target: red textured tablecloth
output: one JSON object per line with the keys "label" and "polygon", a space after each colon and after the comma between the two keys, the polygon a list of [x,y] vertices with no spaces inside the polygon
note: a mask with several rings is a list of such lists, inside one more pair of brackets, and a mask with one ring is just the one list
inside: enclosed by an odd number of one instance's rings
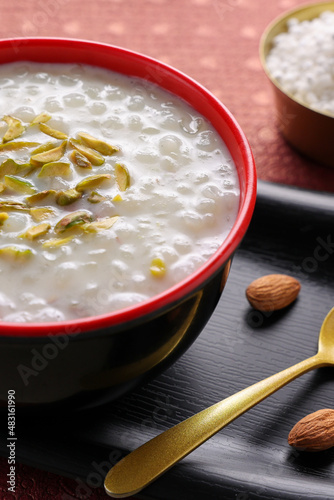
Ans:
{"label": "red textured tablecloth", "polygon": [[[121,46],[141,52],[170,64],[194,78],[214,93],[230,110],[238,120],[249,140],[254,154],[260,179],[302,187],[334,192],[334,169],[321,166],[305,159],[288,146],[277,130],[271,89],[260,65],[258,50],[260,37],[265,27],[272,19],[286,10],[305,3],[305,0],[279,0],[275,2],[264,0],[97,0],[90,2],[79,0],[19,0],[15,2],[0,0],[0,38],[31,36],[53,36],[89,39]],[[8,492],[6,483],[7,459],[3,457],[0,461],[0,500],[12,500],[87,499],[94,500],[107,498],[102,488],[85,490],[77,481],[53,475],[18,463],[16,494]]]}

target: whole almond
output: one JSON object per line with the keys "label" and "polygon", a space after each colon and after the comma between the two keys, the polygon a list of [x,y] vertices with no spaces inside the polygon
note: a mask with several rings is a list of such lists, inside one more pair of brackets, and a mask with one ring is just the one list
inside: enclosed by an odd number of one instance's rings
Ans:
{"label": "whole almond", "polygon": [[334,446],[334,409],[322,409],[306,416],[298,422],[295,425],[290,432],[288,438],[288,442],[291,446],[301,450],[314,452],[328,449]]}
{"label": "whole almond", "polygon": [[246,296],[252,307],[260,311],[275,311],[286,307],[292,303],[298,296],[301,286],[298,280],[290,276],[283,274],[271,274],[259,278],[252,282],[246,289]]}

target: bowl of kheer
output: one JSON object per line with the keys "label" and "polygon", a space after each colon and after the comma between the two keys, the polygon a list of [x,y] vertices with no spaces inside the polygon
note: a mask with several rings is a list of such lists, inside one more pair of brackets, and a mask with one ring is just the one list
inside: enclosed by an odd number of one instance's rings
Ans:
{"label": "bowl of kheer", "polygon": [[271,83],[275,100],[276,118],[279,129],[284,137],[298,152],[319,163],[329,166],[334,167],[333,145],[334,123],[334,82],[333,65],[334,51],[333,47],[334,27],[334,2],[327,1],[302,5],[282,14],[272,21],[263,33],[260,43],[260,58],[265,72]]}
{"label": "bowl of kheer", "polygon": [[246,138],[234,117],[214,96],[198,83],[174,68],[141,54],[104,44],[80,40],[26,38],[0,41],[0,80],[2,111],[0,126],[0,347],[0,372],[1,401],[6,405],[8,390],[15,391],[17,405],[28,407],[54,407],[66,403],[66,408],[94,405],[114,399],[159,373],[180,357],[200,333],[217,305],[229,273],[232,258],[250,223],[256,196],[256,173],[252,153]]}

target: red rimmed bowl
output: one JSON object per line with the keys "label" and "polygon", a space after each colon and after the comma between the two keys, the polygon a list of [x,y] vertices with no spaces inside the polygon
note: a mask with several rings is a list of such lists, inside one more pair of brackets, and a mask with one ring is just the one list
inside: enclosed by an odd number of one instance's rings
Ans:
{"label": "red rimmed bowl", "polygon": [[200,333],[214,310],[226,283],[232,258],[250,223],[256,198],[256,172],[252,153],[246,138],[233,116],[217,99],[198,83],[175,69],[143,55],[105,44],[79,40],[42,38],[24,39],[0,40],[0,64],[19,61],[86,64],[104,68],[152,82],[181,98],[207,118],[225,142],[237,168],[241,193],[237,218],[230,233],[215,254],[195,272],[178,284],[144,302],[112,313],[75,320],[49,323],[0,323],[0,389],[2,406],[7,406],[8,391],[15,391],[16,405],[28,407],[50,407],[66,404],[66,408],[90,406],[114,399],[162,371],[182,355]]}

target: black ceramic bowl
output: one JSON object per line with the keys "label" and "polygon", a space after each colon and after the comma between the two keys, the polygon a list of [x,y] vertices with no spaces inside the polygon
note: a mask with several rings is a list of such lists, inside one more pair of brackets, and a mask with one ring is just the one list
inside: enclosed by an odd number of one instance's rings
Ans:
{"label": "black ceramic bowl", "polygon": [[58,39],[37,39],[0,40],[0,64],[19,60],[58,63],[73,62],[98,66],[149,80],[182,98],[210,121],[226,143],[237,167],[241,190],[240,204],[237,219],[229,235],[219,249],[201,268],[175,286],[145,302],[113,313],[66,322],[36,324],[0,323],[0,390],[2,407],[7,405],[8,391],[15,391],[16,404],[20,406],[46,408],[62,405],[66,408],[88,406],[112,400],[165,369],[185,351],[199,334],[210,317],[223,290],[229,271],[232,256],[242,239],[250,222],[255,202],[256,190],[256,173],[251,150],[241,129],[227,109],[205,89],[187,76],[168,66],[145,56],[116,47],[87,41]]}

